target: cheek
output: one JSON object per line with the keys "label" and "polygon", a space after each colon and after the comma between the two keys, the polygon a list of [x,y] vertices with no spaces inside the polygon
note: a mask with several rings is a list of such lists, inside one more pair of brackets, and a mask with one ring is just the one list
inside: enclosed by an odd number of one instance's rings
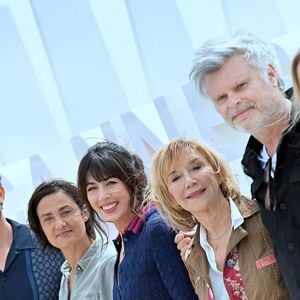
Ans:
{"label": "cheek", "polygon": [[168,191],[174,199],[177,203],[178,201],[178,200],[180,193],[180,189],[177,185],[173,185],[168,187]]}
{"label": "cheek", "polygon": [[114,198],[119,201],[123,203],[128,203],[128,206],[131,198],[130,193],[126,190],[124,190],[120,192],[115,194]]}
{"label": "cheek", "polygon": [[89,202],[92,206],[96,203],[96,197],[95,193],[88,193],[87,196],[87,198]]}
{"label": "cheek", "polygon": [[97,212],[98,212],[98,211],[97,204],[96,206],[97,201],[95,197],[87,196],[87,199],[91,207]]}
{"label": "cheek", "polygon": [[46,228],[42,227],[42,229],[44,233],[44,234],[48,241],[51,241],[52,237],[51,231],[50,228]]}

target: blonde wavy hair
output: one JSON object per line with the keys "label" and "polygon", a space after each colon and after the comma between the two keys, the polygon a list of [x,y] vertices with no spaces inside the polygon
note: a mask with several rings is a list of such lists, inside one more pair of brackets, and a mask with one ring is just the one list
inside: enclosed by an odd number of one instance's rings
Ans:
{"label": "blonde wavy hair", "polygon": [[148,196],[151,202],[156,204],[164,216],[171,227],[182,230],[191,230],[198,223],[192,214],[178,205],[168,190],[167,179],[169,170],[174,161],[180,157],[185,152],[193,150],[203,156],[211,166],[215,172],[220,183],[220,188],[225,198],[230,198],[237,203],[239,203],[241,198],[242,197],[234,175],[229,166],[221,156],[206,145],[204,143],[192,140],[175,139],[166,145],[155,153],[152,164],[151,177],[151,188]]}

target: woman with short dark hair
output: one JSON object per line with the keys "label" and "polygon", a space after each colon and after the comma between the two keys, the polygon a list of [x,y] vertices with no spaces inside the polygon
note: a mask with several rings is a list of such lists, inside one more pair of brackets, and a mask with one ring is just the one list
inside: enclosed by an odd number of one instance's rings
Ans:
{"label": "woman with short dark hair", "polygon": [[77,187],[68,181],[62,180],[51,180],[40,184],[35,190],[30,198],[28,208],[28,216],[29,224],[33,232],[44,247],[53,247],[61,250],[66,260],[61,267],[62,277],[59,295],[59,300],[86,299],[112,299],[113,268],[115,260],[115,252],[112,246],[108,242],[105,232],[98,223],[97,227],[98,231],[97,236],[95,230],[95,222],[93,212],[87,207],[79,196]]}

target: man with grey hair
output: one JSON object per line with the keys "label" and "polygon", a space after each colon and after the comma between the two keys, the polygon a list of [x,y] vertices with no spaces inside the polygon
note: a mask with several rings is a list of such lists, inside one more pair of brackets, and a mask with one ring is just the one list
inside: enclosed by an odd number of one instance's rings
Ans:
{"label": "man with grey hair", "polygon": [[242,161],[245,173],[252,178],[251,191],[252,197],[257,199],[260,204],[262,220],[269,232],[274,243],[277,261],[283,274],[285,284],[292,299],[300,299],[300,137],[299,104],[296,100],[289,100],[283,92],[284,86],[276,56],[270,44],[260,40],[250,34],[238,34],[232,38],[210,40],[204,43],[196,53],[193,67],[190,75],[202,95],[209,97],[217,110],[228,124],[236,130],[251,134]]}
{"label": "man with grey hair", "polygon": [[3,208],[5,196],[5,190],[1,182],[1,175],[0,178],[0,300],[53,300],[58,299],[58,295],[60,284],[61,275],[60,268],[64,260],[63,256],[59,251],[54,249],[48,250],[43,250],[26,225],[18,223],[10,219],[5,218],[3,212]]}

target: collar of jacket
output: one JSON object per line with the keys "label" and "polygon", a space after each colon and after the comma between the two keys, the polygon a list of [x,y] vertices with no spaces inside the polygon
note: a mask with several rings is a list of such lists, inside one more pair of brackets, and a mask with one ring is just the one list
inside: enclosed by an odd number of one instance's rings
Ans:
{"label": "collar of jacket", "polygon": [[[207,262],[205,251],[201,248],[200,243],[200,224],[198,224],[196,232],[189,248],[185,256],[185,260],[186,264],[190,266],[194,271],[196,273],[211,286],[211,282],[209,276],[209,266]],[[259,212],[259,206],[256,200],[250,200],[242,196],[239,204],[235,202],[243,218],[245,219]],[[226,253],[226,257],[232,249],[244,238],[248,235],[245,229],[241,225],[237,229],[232,231],[227,248]]]}

